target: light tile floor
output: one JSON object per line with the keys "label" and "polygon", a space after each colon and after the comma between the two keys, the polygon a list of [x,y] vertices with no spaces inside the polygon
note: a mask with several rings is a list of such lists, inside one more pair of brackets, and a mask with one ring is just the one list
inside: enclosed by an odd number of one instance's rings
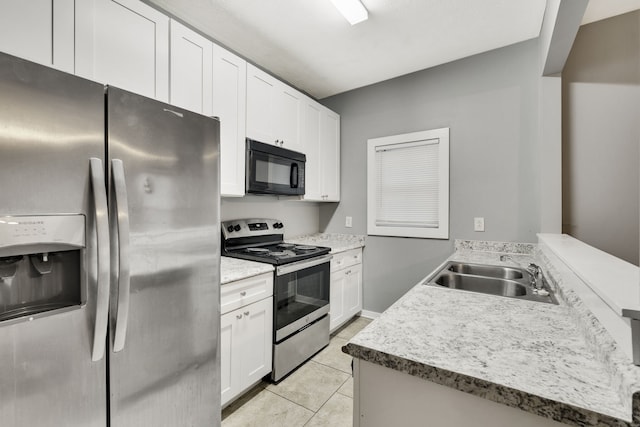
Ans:
{"label": "light tile floor", "polygon": [[341,352],[341,348],[345,343],[368,324],[372,321],[362,317],[356,317],[332,335],[329,345],[288,377],[276,385],[264,381],[222,411],[222,427],[265,427],[269,426],[312,427],[330,426],[335,427],[352,427],[353,389],[353,380],[351,374],[351,357]]}

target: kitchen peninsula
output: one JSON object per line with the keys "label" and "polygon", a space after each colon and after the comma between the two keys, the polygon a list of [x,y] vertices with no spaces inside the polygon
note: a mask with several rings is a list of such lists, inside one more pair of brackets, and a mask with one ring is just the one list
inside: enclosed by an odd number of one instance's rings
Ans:
{"label": "kitchen peninsula", "polygon": [[[592,426],[635,426],[640,420],[640,367],[636,367],[571,289],[563,285],[567,280],[553,255],[537,245],[517,244],[492,244],[456,241],[456,251],[448,260],[497,265],[522,265],[534,260],[542,267],[559,302],[558,306],[470,292],[463,292],[419,283],[347,344],[342,350],[354,357],[354,426],[376,426],[391,425],[401,417],[404,425],[475,426],[559,426],[563,425]],[[510,253],[510,260],[500,262],[500,255]]]}

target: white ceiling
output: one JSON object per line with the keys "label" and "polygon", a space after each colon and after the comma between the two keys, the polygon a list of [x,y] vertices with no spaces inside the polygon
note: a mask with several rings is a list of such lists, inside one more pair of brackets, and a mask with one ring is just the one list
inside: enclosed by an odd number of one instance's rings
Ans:
{"label": "white ceiling", "polygon": [[[547,0],[361,0],[369,12],[369,20],[351,27],[328,0],[145,0],[165,10],[264,69],[318,99],[483,52],[538,37]],[[603,5],[620,2],[640,2],[640,0],[590,0]]]}

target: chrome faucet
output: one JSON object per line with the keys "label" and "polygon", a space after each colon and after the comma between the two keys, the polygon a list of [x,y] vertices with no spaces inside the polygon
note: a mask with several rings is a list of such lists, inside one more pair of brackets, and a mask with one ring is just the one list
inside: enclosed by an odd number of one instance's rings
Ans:
{"label": "chrome faucet", "polygon": [[530,263],[528,267],[526,268],[527,272],[531,275],[530,279],[530,283],[532,287],[536,290],[540,290],[542,288],[539,278],[540,280],[541,274],[541,268],[537,265],[534,263]]}
{"label": "chrome faucet", "polygon": [[[530,284],[534,290],[541,290],[543,287],[541,282],[542,272],[541,268],[535,263],[530,263],[525,269],[530,275]],[[506,254],[504,254],[499,257],[500,261],[505,261],[510,260],[514,262],[520,266],[524,268],[522,264],[511,256]]]}

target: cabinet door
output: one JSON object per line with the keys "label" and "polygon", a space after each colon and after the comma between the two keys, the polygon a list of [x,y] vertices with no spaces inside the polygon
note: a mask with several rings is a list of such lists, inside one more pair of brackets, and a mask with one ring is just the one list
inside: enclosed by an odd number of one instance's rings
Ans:
{"label": "cabinet door", "polygon": [[240,361],[238,356],[241,352],[240,341],[238,334],[238,325],[239,320],[237,316],[243,317],[240,310],[233,311],[221,316],[220,350],[221,378],[221,404],[224,405],[239,393],[240,389]]}
{"label": "cabinet door", "polygon": [[76,2],[76,74],[81,76],[169,103],[169,18],[151,7],[137,0],[84,0]]}
{"label": "cabinet door", "polygon": [[322,117],[320,133],[320,145],[322,176],[322,190],[323,200],[328,201],[340,201],[340,116],[330,110],[325,108]]}
{"label": "cabinet door", "polygon": [[170,103],[208,116],[212,116],[212,97],[213,61],[212,57],[213,43],[200,35],[174,20],[171,20],[171,30],[170,45],[171,49],[170,66]]}
{"label": "cabinet door", "polygon": [[346,318],[350,318],[362,310],[362,264],[357,264],[346,269],[345,273],[344,292],[344,309]]}
{"label": "cabinet door", "polygon": [[320,147],[320,132],[322,108],[319,104],[308,98],[304,105],[303,124],[302,151],[306,154],[305,185],[305,191],[304,200],[317,201],[322,200],[322,181]]}
{"label": "cabinet door", "polygon": [[0,51],[67,72],[74,73],[74,0],[3,0],[0,4]]}
{"label": "cabinet door", "polygon": [[345,275],[345,270],[339,270],[331,274],[330,291],[330,331],[334,331],[340,324],[344,322],[345,318],[344,292],[346,276]]}
{"label": "cabinet door", "polygon": [[247,64],[247,90],[246,129],[247,137],[266,143],[275,143],[276,139],[276,122],[278,103],[277,104],[279,82],[269,75],[250,64]]}
{"label": "cabinet door", "polygon": [[214,44],[213,49],[213,115],[221,119],[220,142],[221,196],[243,196],[245,191],[245,153],[246,119],[247,66],[246,61]]}
{"label": "cabinet door", "polygon": [[241,326],[238,333],[242,335],[243,349],[240,355],[242,361],[241,376],[241,388],[244,389],[259,381],[262,377],[271,372],[272,366],[272,341],[273,319],[273,298],[271,297],[238,309],[242,312]]}
{"label": "cabinet door", "polygon": [[301,129],[303,106],[303,95],[298,91],[286,85],[280,83],[277,92],[277,105],[276,110],[278,114],[276,118],[277,122],[276,129],[276,139],[281,140],[281,146],[288,149],[296,151],[301,151]]}

